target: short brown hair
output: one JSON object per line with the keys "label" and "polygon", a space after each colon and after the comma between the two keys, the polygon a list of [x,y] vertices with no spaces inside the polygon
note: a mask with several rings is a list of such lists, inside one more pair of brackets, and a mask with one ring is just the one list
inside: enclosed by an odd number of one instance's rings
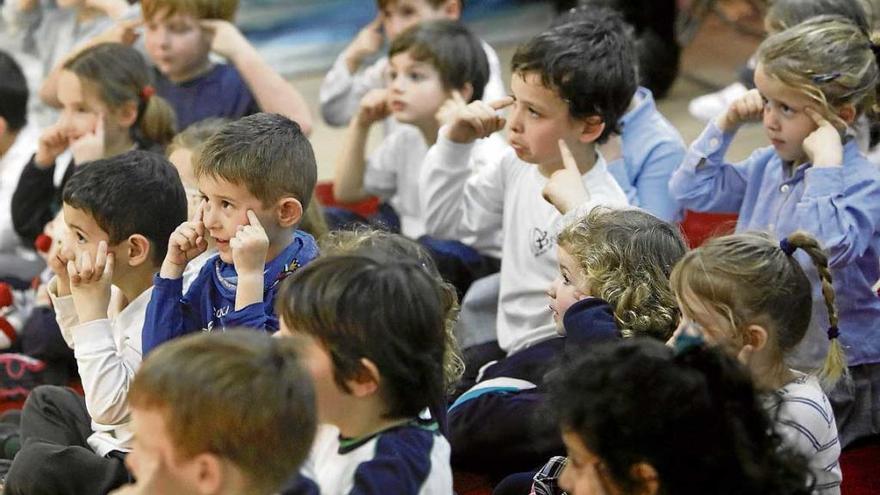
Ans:
{"label": "short brown hair", "polygon": [[[377,0],[377,5],[381,11],[383,10],[396,3],[400,0]],[[436,9],[441,7],[449,0],[422,0],[426,3]],[[458,0],[463,11],[465,0]]]}
{"label": "short brown hair", "polygon": [[296,122],[280,114],[259,113],[239,119],[225,126],[206,141],[194,163],[193,172],[197,178],[205,175],[243,185],[267,207],[283,197],[292,196],[299,200],[305,210],[310,202],[317,179],[317,166],[312,146]]}
{"label": "short brown hair", "polygon": [[201,453],[211,453],[230,461],[241,470],[252,486],[266,493],[275,493],[307,456],[316,432],[315,396],[311,379],[300,363],[297,351],[298,339],[276,339],[264,333],[247,330],[218,333],[200,333],[178,339],[160,347],[146,359],[133,380],[128,398],[131,408],[161,411],[177,454],[187,460]]}
{"label": "short brown hair", "polygon": [[161,11],[166,10],[165,15],[170,16],[178,13],[189,14],[198,19],[218,19],[233,22],[239,5],[239,0],[141,0],[143,18],[147,20],[151,20]]}

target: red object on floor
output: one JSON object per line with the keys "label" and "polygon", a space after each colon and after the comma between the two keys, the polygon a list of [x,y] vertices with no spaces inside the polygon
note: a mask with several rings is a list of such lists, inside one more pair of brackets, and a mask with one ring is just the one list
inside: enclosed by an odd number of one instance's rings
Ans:
{"label": "red object on floor", "polygon": [[690,248],[696,248],[710,238],[728,234],[734,232],[736,224],[738,218],[738,214],[728,213],[704,213],[686,210],[683,220],[680,225],[681,230]]}
{"label": "red object on floor", "polygon": [[491,495],[493,488],[488,477],[472,473],[453,470],[453,486],[454,492],[458,495]]}
{"label": "red object on floor", "polygon": [[378,197],[370,197],[364,200],[354,203],[340,203],[336,201],[333,190],[333,183],[329,181],[317,182],[314,195],[321,205],[331,207],[337,207],[349,210],[365,218],[372,216],[378,211],[379,201]]}
{"label": "red object on floor", "polygon": [[839,460],[843,478],[841,488],[841,495],[875,495],[880,494],[880,436],[876,436],[865,442],[861,442],[857,447],[849,447],[842,452]]}

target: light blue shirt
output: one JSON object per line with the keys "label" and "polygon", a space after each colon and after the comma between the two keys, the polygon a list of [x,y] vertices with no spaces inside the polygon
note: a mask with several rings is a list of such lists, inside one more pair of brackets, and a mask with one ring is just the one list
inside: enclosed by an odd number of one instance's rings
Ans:
{"label": "light blue shirt", "polygon": [[[798,166],[789,178],[785,172],[783,163],[772,147],[760,148],[744,161],[736,164],[725,163],[723,158],[735,134],[721,132],[713,121],[691,146],[685,159],[670,181],[670,193],[685,207],[696,211],[739,212],[736,232],[768,231],[781,239],[799,229],[805,230],[816,238],[828,253],[839,316],[840,337],[850,366],[880,362],[880,300],[872,289],[880,274],[880,234],[880,173],[858,149],[855,140],[849,140],[844,146],[842,167],[814,168],[809,163]],[[799,250],[795,255],[811,281],[813,292],[812,318],[807,336],[791,355],[791,365],[803,368],[815,368],[823,361],[828,345],[826,333],[829,323],[817,272],[808,256]]]}
{"label": "light blue shirt", "polygon": [[677,219],[679,207],[669,193],[668,184],[671,176],[685,156],[686,149],[681,136],[675,127],[657,110],[651,91],[641,87],[636,92],[637,106],[626,113],[620,121],[622,128],[622,158],[609,163],[608,169],[625,193],[631,205],[637,206],[666,221],[671,221]]}

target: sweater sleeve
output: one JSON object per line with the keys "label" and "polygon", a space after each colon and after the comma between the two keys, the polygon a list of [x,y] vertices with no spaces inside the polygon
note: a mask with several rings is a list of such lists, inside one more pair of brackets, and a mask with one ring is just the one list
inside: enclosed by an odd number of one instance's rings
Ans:
{"label": "sweater sleeve", "polygon": [[[37,167],[34,156],[23,170],[13,196],[11,210],[14,229],[27,245],[32,245],[37,236],[43,232],[43,227],[54,217],[53,203],[59,200],[61,188],[56,188],[53,181],[55,165],[46,169]],[[65,182],[69,174],[65,173]],[[73,169],[72,165],[68,168]]]}
{"label": "sweater sleeve", "polygon": [[384,76],[387,65],[387,57],[382,57],[371,65],[354,73],[350,73],[344,59],[344,54],[340,54],[322,82],[319,93],[321,114],[326,122],[332,126],[339,127],[347,125],[350,120],[357,110],[362,97],[370,90],[384,87]]}
{"label": "sweater sleeve", "polygon": [[146,356],[154,349],[163,343],[202,328],[202,324],[199,318],[201,314],[200,301],[200,277],[195,280],[191,286],[186,298],[183,297],[182,289],[183,279],[164,279],[157,274],[154,278],[154,288],[147,306],[142,334],[142,356]]}
{"label": "sweater sleeve", "polygon": [[650,150],[643,163],[641,171],[635,180],[636,197],[628,196],[631,204],[642,208],[654,214],[665,221],[673,221],[678,211],[678,206],[670,194],[669,187],[669,180],[675,170],[685,157],[685,150],[681,143],[663,142]]}

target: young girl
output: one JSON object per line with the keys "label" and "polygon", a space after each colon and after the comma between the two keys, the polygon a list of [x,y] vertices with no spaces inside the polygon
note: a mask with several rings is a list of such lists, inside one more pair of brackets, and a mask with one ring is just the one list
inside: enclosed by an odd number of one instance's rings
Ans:
{"label": "young girl", "polygon": [[[174,113],[165,101],[154,95],[150,72],[142,56],[135,49],[119,44],[101,44],[84,51],[67,62],[59,77],[58,96],[64,108],[56,124],[46,129],[39,140],[37,152],[23,171],[13,198],[12,214],[15,230],[26,240],[33,241],[60,207],[60,196],[64,185],[75,169],[72,165],[109,157],[137,148],[160,152],[174,135]],[[72,159],[67,155],[66,151],[72,152]]]}
{"label": "young girl", "polygon": [[[701,334],[706,341],[721,347],[740,360],[751,372],[758,390],[767,394],[768,409],[776,422],[778,431],[789,444],[808,459],[816,480],[816,492],[830,494],[840,493],[841,472],[838,461],[841,448],[831,404],[820,386],[820,379],[830,388],[846,369],[839,337],[845,332],[838,325],[838,315],[828,258],[815,239],[799,230],[777,244],[765,234],[747,233],[717,238],[686,254],[673,271],[671,281],[683,315],[678,333],[693,332]],[[816,377],[790,369],[785,358],[801,342],[808,330],[813,302],[810,282],[794,253],[810,258],[820,276],[825,308],[829,317],[826,334],[831,343],[824,364]]]}
{"label": "young girl", "polygon": [[789,495],[810,493],[807,470],[802,459],[780,444],[746,373],[731,359],[719,352],[699,346],[688,346],[677,353],[659,343],[642,338],[590,348],[565,366],[552,382],[548,408],[557,418],[568,453],[568,460],[556,459],[538,474],[540,478],[559,476],[558,484],[545,485],[532,493],[554,495],[563,491],[571,495],[664,495],[738,495],[742,494]]}
{"label": "young girl", "polygon": [[[880,349],[873,340],[880,326],[880,301],[871,287],[880,277],[877,260],[880,255],[880,172],[860,152],[848,129],[858,116],[873,109],[880,78],[875,54],[878,50],[863,29],[839,17],[817,17],[768,38],[759,47],[755,81],[757,88],[738,100],[701,134],[670,182],[670,191],[685,207],[699,211],[739,212],[736,231],[765,230],[783,239],[799,228],[808,231],[827,250],[829,265],[840,304],[840,336],[856,387],[839,387],[831,393],[843,448],[857,438],[879,432],[880,410],[872,407],[871,386],[880,383]],[[791,352],[790,361],[796,367],[815,369],[827,350],[825,323],[829,318],[820,288],[819,275],[805,253],[795,253],[813,286],[811,324],[803,343]],[[740,124],[761,119],[773,146],[755,151],[747,160],[737,164],[724,163],[724,155]]]}

